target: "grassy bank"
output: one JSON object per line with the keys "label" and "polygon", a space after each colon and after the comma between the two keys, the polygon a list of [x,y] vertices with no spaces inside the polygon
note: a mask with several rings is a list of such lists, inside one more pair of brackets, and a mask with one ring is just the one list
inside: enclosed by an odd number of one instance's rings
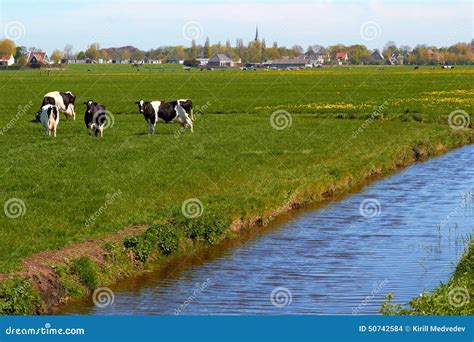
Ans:
{"label": "grassy bank", "polygon": [[[0,291],[0,303],[18,302],[14,294],[35,305],[17,311],[25,313],[37,309],[35,290],[38,286],[30,257],[46,252],[40,263],[56,266],[51,276],[58,278],[57,292],[62,296],[80,296],[96,287],[126,276],[139,266],[179,253],[184,253],[201,244],[212,244],[228,234],[230,224],[235,230],[247,224],[260,224],[287,209],[344,192],[374,176],[469,142],[470,131],[449,129],[447,117],[454,108],[469,111],[473,98],[465,95],[474,76],[473,69],[456,69],[454,73],[438,70],[422,70],[417,75],[412,68],[379,70],[375,68],[349,70],[244,72],[228,71],[135,70],[129,66],[89,66],[77,66],[48,77],[36,71],[0,73],[3,82],[0,118],[0,143],[5,152],[0,161],[0,198],[5,214],[0,217],[0,272],[4,279],[19,272],[35,282],[35,287],[20,286],[13,280],[4,281]],[[170,99],[192,97],[196,107],[195,133],[177,134],[177,125],[158,125],[156,136],[147,136],[145,121],[132,103],[139,99]],[[56,140],[43,136],[40,126],[30,121],[44,93],[53,89],[73,90],[78,96],[77,121],[66,121],[61,117]],[[105,103],[113,115],[113,126],[107,129],[102,140],[87,137],[82,118],[81,102],[92,99]],[[130,226],[152,227],[147,232],[101,244],[89,262],[74,253],[62,258],[48,254],[70,245],[108,236]],[[439,98],[458,98],[462,101],[434,105],[408,100],[433,91],[449,92],[432,96]],[[275,108],[287,110],[282,122],[270,119]],[[16,203],[17,211],[5,209],[8,203]],[[371,120],[364,119],[374,113],[378,114]]]}
{"label": "grassy bank", "polygon": [[447,283],[439,285],[433,292],[426,291],[412,300],[406,305],[394,304],[391,302],[394,298],[393,294],[388,294],[384,303],[381,309],[381,313],[388,315],[470,315],[474,314],[474,301],[471,297],[474,292],[474,239],[471,239],[453,274]]}

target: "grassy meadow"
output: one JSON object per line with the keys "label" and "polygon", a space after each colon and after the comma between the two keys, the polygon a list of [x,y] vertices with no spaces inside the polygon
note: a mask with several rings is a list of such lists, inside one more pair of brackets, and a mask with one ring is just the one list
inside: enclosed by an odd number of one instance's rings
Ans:
{"label": "grassy meadow", "polygon": [[[296,71],[182,70],[181,66],[145,66],[137,69],[129,65],[69,65],[62,71],[52,71],[50,76],[38,70],[0,71],[0,144],[2,151],[0,162],[0,202],[3,206],[9,199],[19,199],[24,205],[18,218],[0,214],[0,274],[19,270],[23,258],[38,252],[60,248],[69,244],[109,234],[134,224],[154,224],[167,219],[171,213],[180,212],[184,201],[197,198],[202,204],[201,210],[230,220],[258,215],[298,200],[318,199],[317,195],[338,184],[348,185],[410,158],[413,145],[425,149],[450,148],[468,142],[469,131],[450,129],[447,116],[454,110],[464,110],[472,116],[474,68],[461,67],[451,70],[405,67],[343,67]],[[133,102],[140,100],[171,100],[180,98],[193,99],[196,118],[193,135],[188,131],[180,136],[177,124],[157,124],[157,135],[148,136],[146,123]],[[70,90],[76,94],[77,119],[68,121],[61,115],[56,138],[45,137],[41,125],[32,121],[45,93],[54,90]],[[103,103],[112,114],[103,139],[89,138],[83,121],[84,107],[82,103],[90,99]],[[276,123],[270,115],[277,110],[288,111]]]}

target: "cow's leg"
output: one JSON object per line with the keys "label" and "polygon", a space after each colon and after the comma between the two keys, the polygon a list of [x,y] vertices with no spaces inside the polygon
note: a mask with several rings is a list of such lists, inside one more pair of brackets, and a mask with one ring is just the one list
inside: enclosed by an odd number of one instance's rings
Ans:
{"label": "cow's leg", "polygon": [[186,117],[186,123],[190,128],[192,134],[193,132],[193,124],[192,120],[188,117]]}
{"label": "cow's leg", "polygon": [[155,134],[156,127],[156,123],[151,123],[150,121],[149,126],[149,134]]}

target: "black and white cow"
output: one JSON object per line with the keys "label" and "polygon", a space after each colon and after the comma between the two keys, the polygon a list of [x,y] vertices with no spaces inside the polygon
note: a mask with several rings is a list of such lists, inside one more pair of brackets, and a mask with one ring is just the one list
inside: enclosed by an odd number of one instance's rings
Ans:
{"label": "black and white cow", "polygon": [[51,136],[52,134],[55,138],[56,136],[56,132],[59,121],[59,111],[56,105],[47,104],[42,107],[40,113],[40,118],[39,116],[40,121],[44,127],[45,131],[45,134]]}
{"label": "black and white cow", "polygon": [[100,135],[100,137],[103,137],[103,131],[107,120],[106,115],[106,109],[104,105],[98,103],[91,100],[87,101],[89,102],[84,102],[86,109],[84,119],[86,127],[89,131],[89,135],[95,134],[95,136]]}
{"label": "black and white cow", "polygon": [[[46,94],[44,96],[41,108],[47,104],[56,105],[59,111],[65,114],[66,117],[68,118],[72,117],[75,120],[76,115],[74,106],[76,97],[71,91],[63,92],[54,91]],[[37,122],[39,120],[39,116],[41,113],[41,109],[36,115]]]}
{"label": "black and white cow", "polygon": [[171,122],[175,122],[181,125],[180,131],[183,132],[188,126],[193,133],[193,116],[192,101],[187,99],[181,99],[179,100],[169,102],[155,101],[150,102],[142,100],[134,103],[138,105],[140,113],[142,113],[149,126],[149,134],[155,134],[155,127],[157,122],[162,122],[166,123]]}

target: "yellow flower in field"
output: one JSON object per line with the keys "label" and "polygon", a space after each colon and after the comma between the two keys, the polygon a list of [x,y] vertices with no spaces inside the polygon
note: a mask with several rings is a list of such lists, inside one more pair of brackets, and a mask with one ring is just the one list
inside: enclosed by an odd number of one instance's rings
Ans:
{"label": "yellow flower in field", "polygon": [[351,110],[368,108],[373,106],[373,104],[364,104],[342,103],[304,103],[302,104],[285,104],[270,106],[259,106],[255,107],[256,110],[265,109],[269,110],[282,109],[282,108],[287,109],[304,109],[319,110],[326,109],[333,110],[331,109],[340,110]]}
{"label": "yellow flower in field", "polygon": [[427,92],[425,92],[422,94],[429,95],[474,95],[474,89],[460,89],[456,90],[438,91]]}

